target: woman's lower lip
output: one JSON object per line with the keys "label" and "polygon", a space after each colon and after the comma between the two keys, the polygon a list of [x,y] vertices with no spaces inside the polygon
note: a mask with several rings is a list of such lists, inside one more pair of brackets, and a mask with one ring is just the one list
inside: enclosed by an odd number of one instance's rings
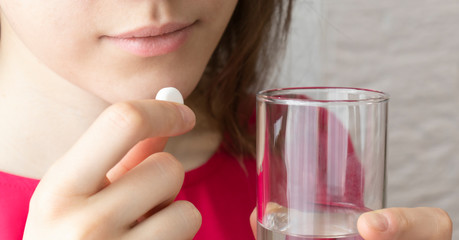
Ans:
{"label": "woman's lower lip", "polygon": [[118,37],[106,37],[107,39],[121,49],[134,55],[142,57],[150,57],[164,55],[175,51],[183,45],[186,41],[192,29],[193,25],[187,27],[174,32],[158,36],[146,37],[116,38]]}

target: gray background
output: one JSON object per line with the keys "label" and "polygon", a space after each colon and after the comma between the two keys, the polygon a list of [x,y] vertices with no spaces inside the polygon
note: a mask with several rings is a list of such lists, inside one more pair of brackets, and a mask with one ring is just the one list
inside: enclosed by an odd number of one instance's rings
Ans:
{"label": "gray background", "polygon": [[459,67],[459,0],[384,0],[380,1],[362,0],[297,0],[292,31],[284,63],[278,67],[278,74],[271,76],[277,80],[277,86],[344,86],[370,88],[385,91],[391,95],[389,118],[388,155],[388,206],[412,207],[421,206],[435,206],[447,210],[453,220],[455,228],[454,239],[459,239]]}

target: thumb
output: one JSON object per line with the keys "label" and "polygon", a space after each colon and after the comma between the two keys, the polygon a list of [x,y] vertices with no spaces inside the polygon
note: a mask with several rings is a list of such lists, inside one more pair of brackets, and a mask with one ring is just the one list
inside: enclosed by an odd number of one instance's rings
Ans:
{"label": "thumb", "polygon": [[444,210],[436,208],[390,208],[366,213],[361,215],[357,223],[359,232],[362,237],[367,240],[434,240],[451,240],[452,236],[452,222],[449,216]]}

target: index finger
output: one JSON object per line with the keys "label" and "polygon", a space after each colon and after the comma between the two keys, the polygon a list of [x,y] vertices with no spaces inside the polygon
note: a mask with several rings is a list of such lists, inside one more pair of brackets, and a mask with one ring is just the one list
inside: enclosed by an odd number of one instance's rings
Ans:
{"label": "index finger", "polygon": [[367,240],[403,240],[407,239],[426,240],[451,240],[452,236],[452,222],[448,215],[444,210],[436,208],[390,208],[363,214],[358,221],[358,228],[362,237]]}
{"label": "index finger", "polygon": [[100,190],[106,183],[106,174],[135,144],[144,139],[151,137],[159,137],[176,136],[192,129],[195,123],[195,115],[186,105],[162,101],[150,100],[142,100],[115,104],[106,109],[95,121],[77,142],[65,155],[53,165],[42,181],[58,182],[60,194],[66,191],[72,195],[76,194],[90,195]]}

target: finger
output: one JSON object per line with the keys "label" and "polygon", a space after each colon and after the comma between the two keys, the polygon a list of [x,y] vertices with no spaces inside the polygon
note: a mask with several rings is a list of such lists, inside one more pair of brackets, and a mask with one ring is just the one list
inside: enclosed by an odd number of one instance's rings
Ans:
{"label": "finger", "polygon": [[[184,170],[182,165],[171,155],[167,153],[158,153],[151,156],[127,173],[121,178],[90,198],[91,202],[97,205],[95,208],[100,210],[104,215],[110,215],[115,219],[122,219],[119,223],[124,227],[130,226],[149,211],[159,205],[169,202],[168,204],[176,197],[182,185],[184,177]],[[105,208],[108,212],[102,212]]]}
{"label": "finger", "polygon": [[130,148],[129,152],[107,173],[107,177],[110,182],[114,182],[127,172],[132,169],[139,164],[148,157],[153,154],[158,152],[162,152],[167,142],[167,138],[161,137],[163,138],[149,138],[142,141],[138,143],[131,149]]}
{"label": "finger", "polygon": [[434,208],[389,208],[363,214],[358,221],[358,228],[359,232],[364,239],[371,240],[408,240],[412,239],[421,240],[451,240],[452,236],[452,224],[451,220],[446,212],[440,209]]}
{"label": "finger", "polygon": [[257,208],[255,208],[251,214],[250,217],[250,223],[252,231],[254,235],[255,239],[257,239]]}
{"label": "finger", "polygon": [[[149,138],[139,143],[132,149],[128,153],[117,165],[108,172],[107,177],[110,182],[114,181],[120,177],[125,173],[137,165],[146,158],[154,153],[162,151],[165,146],[167,142],[167,138]],[[157,94],[155,99],[157,100],[173,102],[177,103],[184,104],[184,101],[182,96],[178,89],[172,87],[168,87],[160,90]]]}
{"label": "finger", "polygon": [[106,183],[106,174],[135,144],[144,139],[150,137],[157,137],[174,136],[188,131],[194,126],[195,120],[194,114],[189,108],[184,105],[162,101],[150,100],[145,100],[126,103],[121,103],[113,105],[103,112],[96,120],[87,131],[69,151],[65,156],[52,166],[51,170],[43,180],[47,177],[51,179],[49,182],[58,182],[62,184],[55,185],[59,192],[63,194],[67,193],[71,195],[81,194],[82,195],[90,195],[100,190]]}
{"label": "finger", "polygon": [[129,240],[131,239],[135,240],[142,239],[192,239],[199,229],[201,225],[202,219],[201,215],[191,202],[183,201],[177,201],[145,220],[138,224],[125,235],[123,239]]}

